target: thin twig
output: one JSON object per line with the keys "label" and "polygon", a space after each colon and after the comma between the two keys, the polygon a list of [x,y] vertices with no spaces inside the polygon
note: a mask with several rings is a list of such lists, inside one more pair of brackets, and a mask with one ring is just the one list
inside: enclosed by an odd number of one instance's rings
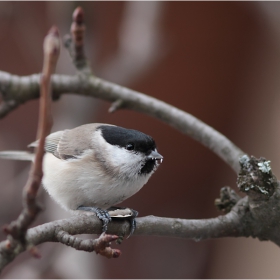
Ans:
{"label": "thin twig", "polygon": [[37,136],[39,139],[39,144],[36,151],[34,163],[31,168],[27,182],[23,190],[23,209],[17,220],[14,221],[9,225],[4,228],[4,231],[14,239],[19,240],[25,247],[25,236],[27,229],[35,219],[40,209],[40,208],[36,200],[37,192],[40,186],[43,174],[42,169],[42,164],[44,153],[44,148],[45,138],[50,132],[52,122],[50,109],[51,103],[51,92],[50,88],[51,84],[50,82],[51,74],[54,72],[59,53],[60,45],[58,31],[56,27],[53,27],[49,32],[44,41],[44,61],[41,79],[41,95],[40,102],[39,119],[37,132]]}

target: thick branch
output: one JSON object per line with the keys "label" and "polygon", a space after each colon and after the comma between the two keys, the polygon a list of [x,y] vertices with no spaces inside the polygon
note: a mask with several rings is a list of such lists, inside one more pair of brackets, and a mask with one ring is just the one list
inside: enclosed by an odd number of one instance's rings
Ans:
{"label": "thick branch", "polygon": [[[274,193],[269,199],[254,201],[248,196],[238,200],[228,214],[209,219],[193,220],[170,218],[164,218],[152,216],[137,218],[137,226],[134,235],[150,235],[185,238],[197,240],[201,240],[225,237],[238,237],[242,236],[246,237],[250,236],[259,238],[261,240],[270,240],[280,247],[280,238],[279,234],[280,228],[279,220],[280,206],[279,202],[280,192],[279,184]],[[72,235],[79,234],[101,234],[102,224],[99,219],[94,216],[79,215],[71,218],[57,221],[38,226],[35,228],[28,230],[27,235],[29,241],[35,244],[39,244],[43,242],[54,241],[55,231],[63,230]],[[108,224],[108,233],[121,236],[130,234],[130,224],[120,219]]]}
{"label": "thick branch", "polygon": [[[232,236],[244,236],[243,226],[240,219],[241,215],[234,211],[226,215],[211,219],[201,220],[189,220],[170,218],[164,218],[152,216],[137,218],[137,228],[134,235],[152,235],[173,237],[188,238],[196,240]],[[71,246],[77,249],[88,251],[94,250],[98,241],[84,241],[79,238],[72,236],[78,234],[100,234],[102,229],[102,224],[96,216],[81,215],[81,214],[68,219],[59,220],[44,224],[28,230],[26,236],[27,244],[38,245],[45,242],[60,242],[66,245]],[[13,240],[11,241],[4,241],[0,243],[0,271],[8,263],[12,261],[15,257],[26,249],[22,244]],[[108,233],[116,234],[120,236],[129,234],[130,230],[130,226],[127,221],[119,220],[115,220],[108,225]],[[118,250],[111,249],[109,246],[106,250],[114,250],[110,253],[119,254]],[[105,254],[108,252],[102,252],[105,246],[99,248],[98,253]],[[108,242],[116,239],[116,236],[109,236]],[[7,246],[13,248],[13,250],[7,250]]]}
{"label": "thick branch", "polygon": [[[227,138],[223,135],[198,119],[191,115],[175,107],[157,99],[136,91],[103,80],[94,76],[78,76],[54,75],[52,79],[53,94],[54,100],[63,94],[68,93],[72,93],[89,96],[102,99],[110,102],[114,102],[114,110],[122,108],[130,109],[147,114],[160,120],[174,127],[183,133],[188,135],[198,141],[218,155],[221,158],[238,174],[240,167],[238,160],[244,153]],[[0,92],[3,97],[5,106],[0,107],[0,117],[4,116],[16,107],[15,103],[20,104],[32,99],[37,98],[39,94],[39,75],[33,75],[25,77],[20,77],[0,71]],[[8,107],[9,102],[14,105]],[[118,103],[118,108],[115,107]]]}
{"label": "thick branch", "polygon": [[[137,220],[137,226],[134,235],[147,235],[185,238],[197,240],[226,237],[233,236],[234,237],[243,236],[244,232],[240,220],[240,216],[233,211],[225,215],[210,219],[191,220],[172,218],[165,218],[153,216],[148,216],[135,219]],[[100,234],[101,232],[102,226],[99,219],[94,216],[90,217],[86,216],[82,217],[76,217],[52,222],[41,225],[29,230],[27,234],[27,237],[30,242],[37,245],[44,242],[57,241],[54,232],[58,229],[65,231],[72,235],[79,234]],[[130,232],[130,226],[128,222],[118,221],[114,221],[108,225],[108,233],[120,235],[124,234],[128,235]]]}
{"label": "thick branch", "polygon": [[[228,214],[214,218],[197,220],[189,220],[173,218],[164,218],[152,216],[137,218],[137,227],[134,235],[148,235],[172,237],[193,239],[197,241],[208,239],[226,237],[246,237],[250,236],[259,238],[261,240],[270,240],[280,247],[280,240],[279,233],[280,229],[279,218],[280,208],[279,204],[280,190],[278,186],[272,196],[268,199],[261,201],[253,201],[247,196],[237,201]],[[93,248],[94,241],[83,241],[79,238],[73,237],[73,235],[80,234],[100,234],[102,230],[102,223],[95,215],[89,216],[81,213],[71,218],[47,223],[28,230],[26,236],[26,243],[24,247],[22,243],[15,240],[7,240],[0,243],[0,270],[22,252],[31,245],[37,245],[46,242],[60,242],[78,249],[89,251]],[[116,220],[108,224],[108,234],[114,234],[120,236],[128,235],[130,231],[130,224],[122,219]],[[118,252],[111,248],[107,248],[104,254]]]}
{"label": "thick branch", "polygon": [[[269,200],[259,202],[259,205],[253,204],[247,196],[239,200],[228,214],[209,219],[193,220],[170,218],[165,218],[153,216],[142,217],[136,219],[137,225],[134,235],[149,235],[193,239],[197,241],[215,238],[228,237],[246,237],[250,236],[259,238],[261,240],[270,240],[280,247],[280,238],[279,233],[280,229],[279,218],[280,208],[279,204],[280,190],[279,186]],[[28,230],[27,235],[28,240],[34,244],[39,244],[43,242],[54,241],[55,231],[63,230],[72,235],[79,234],[101,234],[102,224],[98,218],[94,216],[79,215],[71,218],[47,223]],[[115,220],[108,225],[108,233],[121,236],[130,234],[130,225],[127,221],[119,220]]]}

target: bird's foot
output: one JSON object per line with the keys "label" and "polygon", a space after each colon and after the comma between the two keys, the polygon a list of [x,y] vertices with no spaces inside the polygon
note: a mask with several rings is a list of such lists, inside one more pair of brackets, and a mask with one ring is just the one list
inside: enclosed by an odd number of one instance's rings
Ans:
{"label": "bird's foot", "polygon": [[116,207],[115,206],[108,208],[107,211],[110,212],[110,216],[111,218],[124,219],[128,219],[130,223],[130,232],[127,238],[129,238],[134,232],[136,228],[136,222],[135,218],[138,216],[138,212],[137,211],[130,208],[120,207]]}
{"label": "bird's foot", "polygon": [[103,223],[102,232],[106,232],[107,231],[107,227],[108,223],[112,220],[110,215],[109,214],[107,210],[104,210],[96,207],[80,206],[76,209],[79,210],[93,212],[96,214],[96,215],[102,222]]}

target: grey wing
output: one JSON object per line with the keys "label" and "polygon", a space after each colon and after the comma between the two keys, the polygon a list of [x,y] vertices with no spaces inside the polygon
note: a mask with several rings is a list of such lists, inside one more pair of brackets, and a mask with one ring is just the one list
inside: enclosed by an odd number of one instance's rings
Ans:
{"label": "grey wing", "polygon": [[75,128],[70,130],[65,130],[60,139],[58,147],[58,151],[60,158],[67,159],[72,159],[79,158],[85,151],[93,149],[92,143],[92,139],[94,131],[95,131],[99,124],[87,124]]}
{"label": "grey wing", "polygon": [[[46,137],[45,146],[45,151],[54,154],[56,157],[57,155],[57,154],[59,142],[61,140],[62,136],[65,131],[57,131],[59,132],[55,132]],[[38,140],[36,140],[36,141],[28,145],[28,147],[31,147],[36,148],[38,145]]]}
{"label": "grey wing", "polygon": [[[86,150],[93,149],[92,142],[92,137],[94,132],[101,124],[96,123],[94,124],[88,124],[77,127],[73,129],[69,130],[60,131],[53,133],[46,137],[45,151],[51,153],[58,158],[64,160],[71,159],[75,159],[82,155]],[[29,145],[29,147],[38,147],[38,140]]]}

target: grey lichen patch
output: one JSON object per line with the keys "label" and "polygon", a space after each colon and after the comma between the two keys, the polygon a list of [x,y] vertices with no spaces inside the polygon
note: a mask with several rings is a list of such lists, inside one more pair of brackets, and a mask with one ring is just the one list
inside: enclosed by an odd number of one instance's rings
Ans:
{"label": "grey lichen patch", "polygon": [[250,159],[248,155],[243,155],[239,160],[241,167],[249,168],[250,164]]}
{"label": "grey lichen patch", "polygon": [[264,161],[266,162],[262,162],[258,163],[259,169],[260,170],[265,173],[269,173],[270,170],[271,172],[270,162],[272,161]]}
{"label": "grey lichen patch", "polygon": [[261,193],[268,195],[269,194],[268,191],[263,188],[259,186],[257,186],[257,187]]}
{"label": "grey lichen patch", "polygon": [[240,190],[247,193],[249,196],[253,196],[255,199],[259,199],[268,198],[273,194],[277,186],[277,179],[273,174],[271,170],[270,161],[269,161],[262,157],[258,159],[252,156],[250,157],[247,155],[243,155],[239,160],[241,168],[239,175],[238,174],[237,184]]}

